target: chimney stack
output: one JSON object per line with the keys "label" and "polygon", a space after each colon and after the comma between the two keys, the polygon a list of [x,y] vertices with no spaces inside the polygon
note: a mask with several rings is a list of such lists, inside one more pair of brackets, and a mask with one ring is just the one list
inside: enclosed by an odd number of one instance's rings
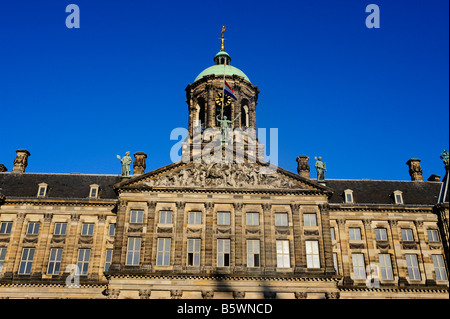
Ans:
{"label": "chimney stack", "polygon": [[134,168],[133,175],[138,175],[143,174],[145,173],[146,163],[147,154],[143,152],[136,152],[135,154],[134,152],[135,161],[134,159],[133,168]]}
{"label": "chimney stack", "polygon": [[6,172],[7,170],[6,166],[4,164],[0,164],[0,172]]}
{"label": "chimney stack", "polygon": [[20,150],[16,150],[16,157],[14,161],[14,166],[12,172],[17,173],[24,173],[26,168],[28,164],[28,157],[30,156],[30,152],[28,150],[24,149],[18,149]]}
{"label": "chimney stack", "polygon": [[298,164],[297,171],[298,173],[301,177],[310,178],[310,167],[308,162],[309,158],[308,156],[304,155],[299,155],[296,160]]}
{"label": "chimney stack", "polygon": [[420,159],[412,158],[408,160],[406,164],[409,166],[409,173],[411,177],[411,181],[424,181],[422,173],[422,169],[420,165]]}

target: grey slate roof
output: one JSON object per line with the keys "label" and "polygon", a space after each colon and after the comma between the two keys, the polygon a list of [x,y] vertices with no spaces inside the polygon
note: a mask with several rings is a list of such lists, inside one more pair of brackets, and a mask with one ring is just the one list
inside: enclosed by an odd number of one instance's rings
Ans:
{"label": "grey slate roof", "polygon": [[354,202],[360,204],[395,204],[393,192],[397,190],[401,191],[403,199],[405,205],[411,204],[416,205],[434,205],[437,203],[440,190],[442,183],[438,182],[388,181],[364,180],[327,180],[326,185],[333,189],[334,193],[329,200],[330,203],[344,203],[344,190],[351,189],[353,193]]}
{"label": "grey slate roof", "polygon": [[[48,184],[47,198],[85,199],[89,197],[90,184],[97,184],[100,186],[99,199],[117,199],[117,195],[113,186],[121,181],[121,175],[56,174],[34,173],[0,173],[0,193],[7,198],[22,197],[36,198],[38,190],[38,183],[44,183]],[[333,195],[330,197],[329,202],[333,204],[344,203],[344,190],[349,189],[353,191],[354,203],[359,204],[395,204],[393,196],[393,191],[400,190],[403,194],[404,205],[434,205],[437,203],[442,183],[438,182],[386,181],[364,180],[327,180],[326,186],[334,191]]]}
{"label": "grey slate roof", "polygon": [[99,199],[116,199],[117,195],[113,189],[113,185],[121,181],[121,175],[98,175],[76,174],[55,174],[33,173],[0,173],[0,191],[6,198],[15,197],[28,197],[37,198],[38,184],[43,183],[48,184],[47,189],[47,198],[60,198],[81,199],[88,198],[91,184],[99,184]]}

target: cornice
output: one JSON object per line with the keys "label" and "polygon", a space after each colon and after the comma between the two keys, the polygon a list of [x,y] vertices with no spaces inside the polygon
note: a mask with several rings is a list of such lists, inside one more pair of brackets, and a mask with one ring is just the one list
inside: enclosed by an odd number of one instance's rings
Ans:
{"label": "cornice", "polygon": [[45,198],[26,198],[12,197],[8,197],[5,201],[4,205],[22,205],[45,206],[90,206],[94,207],[99,206],[115,206],[119,200],[116,199],[104,200],[86,199],[74,199],[66,198],[68,199]]}
{"label": "cornice", "polygon": [[388,204],[385,205],[381,204],[354,204],[350,205],[346,204],[341,204],[329,203],[329,207],[330,211],[341,211],[362,212],[367,211],[390,212],[398,212],[421,213],[429,213],[433,211],[434,206],[430,205],[402,205],[396,206]]}

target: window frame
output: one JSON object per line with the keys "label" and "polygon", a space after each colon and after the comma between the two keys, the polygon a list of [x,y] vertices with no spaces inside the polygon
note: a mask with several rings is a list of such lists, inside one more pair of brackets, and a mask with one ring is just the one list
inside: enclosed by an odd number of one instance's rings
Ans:
{"label": "window frame", "polygon": [[38,184],[38,188],[37,197],[39,198],[43,198],[47,196],[48,184],[44,183],[40,183]]}
{"label": "window frame", "polygon": [[285,239],[279,239],[277,240],[276,241],[276,248],[277,264],[277,268],[289,268],[291,267],[290,262],[290,245],[289,240]]}
{"label": "window frame", "polygon": [[94,230],[95,224],[93,223],[87,222],[82,224],[81,235],[84,236],[93,236],[94,234]]}
{"label": "window frame", "polygon": [[125,263],[126,266],[139,266],[140,264],[140,258],[141,246],[142,238],[138,237],[128,237],[127,246],[126,258]]}
{"label": "window frame", "polygon": [[393,193],[395,204],[401,205],[404,204],[403,193],[402,191],[397,190],[393,192]]}
{"label": "window frame", "polygon": [[367,278],[366,269],[364,255],[363,253],[352,253],[352,263],[354,279],[357,280],[359,279],[363,280]]}
{"label": "window frame", "polygon": [[[361,228],[359,227],[349,227],[349,240],[352,241],[361,241],[362,239]],[[355,236],[356,233],[359,236]]]}
{"label": "window frame", "polygon": [[157,238],[157,247],[156,262],[156,266],[170,266],[171,258],[171,250],[172,238],[168,237],[161,237]]}
{"label": "window frame", "polygon": [[275,226],[279,226],[283,227],[288,226],[288,213],[286,212],[277,212],[279,213],[275,213]]}
{"label": "window frame", "polygon": [[[379,227],[375,228],[375,233],[376,241],[387,241],[388,239],[387,229],[382,227]],[[383,238],[384,237],[386,238]]]}
{"label": "window frame", "polygon": [[[414,234],[412,229],[410,228],[401,228],[401,233],[402,241],[405,242],[414,242]],[[408,235],[409,233],[410,235],[410,236]],[[409,238],[410,237],[412,238]]]}
{"label": "window frame", "polygon": [[202,212],[200,211],[189,211],[188,214],[188,224],[191,225],[201,225],[202,223]]}
{"label": "window frame", "polygon": [[443,255],[439,254],[433,254],[432,256],[433,266],[434,268],[436,281],[448,281],[448,276]]}
{"label": "window frame", "polygon": [[320,264],[320,259],[319,242],[316,240],[306,240],[305,243],[306,256],[307,266],[308,269],[316,269],[320,268],[321,262]]}
{"label": "window frame", "polygon": [[78,250],[77,265],[75,274],[80,276],[84,276],[88,275],[89,271],[89,267],[91,254],[91,249],[89,248],[80,248]]}
{"label": "window frame", "polygon": [[35,253],[35,248],[31,248],[27,247],[22,249],[21,259],[19,264],[18,275],[30,275],[33,264],[33,261]]}
{"label": "window frame", "polygon": [[246,215],[246,225],[249,226],[259,226],[260,224],[260,213],[258,212],[247,212]]}
{"label": "window frame", "polygon": [[[303,213],[303,222],[305,227],[314,227],[318,226],[317,215],[316,213]],[[313,220],[313,224],[312,222]]]}
{"label": "window frame", "polygon": [[420,281],[421,279],[421,275],[420,271],[418,258],[417,254],[405,254],[406,266],[407,266],[408,278],[411,280]]}
{"label": "window frame", "polygon": [[38,235],[39,233],[40,226],[40,222],[36,221],[30,221],[27,226],[27,230],[26,234],[29,235]]}
{"label": "window frame", "polygon": [[[161,224],[173,224],[173,211],[169,210],[163,210],[159,211],[159,218],[158,222]],[[169,221],[170,219],[170,223]]]}
{"label": "window frame", "polygon": [[65,222],[56,222],[54,228],[53,235],[61,236],[65,236],[67,233],[67,223]]}
{"label": "window frame", "polygon": [[[428,241],[434,243],[442,241],[440,240],[439,231],[436,229],[427,229],[427,233]],[[430,235],[431,233],[431,237]]]}
{"label": "window frame", "polygon": [[378,253],[380,271],[380,275],[382,280],[392,280],[394,279],[392,266],[391,255],[392,254],[386,253],[380,253],[379,255]]}
{"label": "window frame", "polygon": [[60,248],[56,247],[50,249],[48,266],[47,267],[47,275],[59,275],[60,271],[61,262],[62,260],[63,248]]}
{"label": "window frame", "polygon": [[260,240],[256,239],[248,239],[246,240],[247,250],[247,267],[256,268],[262,267],[261,266],[261,253]]}
{"label": "window frame", "polygon": [[188,238],[187,243],[187,256],[186,265],[190,267],[199,267],[201,262],[201,239],[199,238]]}
{"label": "window frame", "polygon": [[227,238],[218,238],[217,241],[217,267],[230,267],[231,263],[231,240]]}
{"label": "window frame", "polygon": [[143,223],[144,215],[144,210],[135,209],[131,209],[133,210],[130,210],[130,214],[129,223],[132,224],[141,224]]}
{"label": "window frame", "polygon": [[220,225],[227,226],[231,225],[231,212],[221,211],[222,212],[217,212],[217,225]]}
{"label": "window frame", "polygon": [[0,222],[0,234],[11,234],[13,222],[11,221],[4,221]]}
{"label": "window frame", "polygon": [[[93,185],[90,185],[89,196],[89,198],[93,199],[97,199],[99,196],[99,185],[95,184],[91,184]],[[93,196],[93,191],[95,191],[95,193]]]}
{"label": "window frame", "polygon": [[[353,190],[349,189],[345,189],[347,190],[344,190],[344,202],[348,204],[353,204],[354,202]],[[349,199],[350,196],[350,201]]]}

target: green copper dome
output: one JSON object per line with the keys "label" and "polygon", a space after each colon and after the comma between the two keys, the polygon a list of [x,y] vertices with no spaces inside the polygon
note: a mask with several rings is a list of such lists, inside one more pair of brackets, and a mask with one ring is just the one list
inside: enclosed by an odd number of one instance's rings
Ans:
{"label": "green copper dome", "polygon": [[225,68],[225,75],[237,75],[243,77],[246,81],[250,82],[249,78],[239,69],[228,64],[231,60],[231,58],[227,52],[221,50],[214,56],[215,65],[209,67],[201,72],[196,78],[194,82],[204,77],[205,76],[213,74],[218,75],[224,75],[224,63],[226,63]]}

